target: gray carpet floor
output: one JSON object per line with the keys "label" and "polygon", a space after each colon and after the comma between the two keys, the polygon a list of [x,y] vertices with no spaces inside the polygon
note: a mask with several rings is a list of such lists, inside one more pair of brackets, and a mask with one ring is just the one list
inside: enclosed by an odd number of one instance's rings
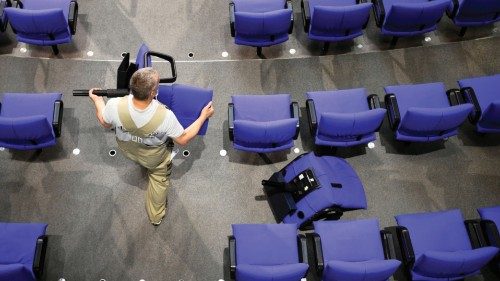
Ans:
{"label": "gray carpet floor", "polygon": [[[382,98],[384,85],[441,81],[449,88],[457,87],[456,79],[500,73],[500,38],[491,26],[474,30],[462,40],[445,40],[443,29],[432,35],[432,43],[421,43],[422,39],[409,39],[393,50],[386,50],[373,25],[368,29],[370,34],[359,40],[370,40],[361,51],[347,44],[351,50],[343,51],[331,50],[333,55],[318,57],[320,45],[309,44],[302,33],[287,43],[264,52],[272,59],[256,60],[254,51],[233,45],[226,23],[227,2],[199,0],[169,3],[173,8],[163,15],[154,9],[161,1],[138,5],[133,1],[82,1],[80,27],[74,43],[61,48],[61,59],[51,59],[50,49],[30,46],[26,54],[18,53],[19,46],[10,32],[0,40],[0,92],[62,92],[65,105],[62,135],[56,146],[40,152],[0,151],[0,221],[36,221],[48,223],[49,245],[45,280],[56,280],[62,277],[69,280],[229,280],[224,253],[233,223],[273,223],[274,219],[262,192],[260,181],[280,169],[297,156],[292,150],[268,155],[272,163],[268,165],[259,155],[234,151],[227,135],[227,105],[232,94],[253,93],[259,94],[288,93],[301,105],[301,134],[295,145],[301,153],[313,150],[312,140],[308,133],[305,111],[305,91],[362,87]],[[118,54],[124,51],[134,52],[142,40],[173,55],[178,61],[178,82],[213,88],[216,113],[210,121],[207,135],[196,139],[185,148],[191,152],[189,157],[175,156],[166,220],[157,229],[149,224],[143,204],[147,179],[144,169],[119,154],[112,158],[107,153],[116,147],[113,132],[104,130],[97,124],[93,107],[87,98],[72,97],[71,90],[97,86],[105,88],[114,88]],[[479,136],[473,133],[473,127],[467,123],[462,126],[458,136],[443,142],[405,146],[395,142],[386,120],[372,149],[365,148],[339,149],[334,155],[347,158],[364,183],[369,209],[345,213],[344,219],[378,217],[382,227],[395,224],[394,214],[460,208],[465,218],[477,218],[476,208],[500,204],[500,135]],[[157,27],[158,21],[172,27],[172,34],[165,38],[165,31]],[[468,280],[499,280],[485,274]],[[222,48],[230,53],[229,59],[219,59]],[[190,50],[195,53],[195,60],[183,59]],[[286,50],[297,47],[297,56],[291,56]],[[167,64],[158,63],[154,66],[166,72]],[[91,48],[95,56],[89,59],[85,54]],[[228,150],[227,157],[219,156],[220,149]],[[71,154],[74,148],[80,149],[80,155]]]}

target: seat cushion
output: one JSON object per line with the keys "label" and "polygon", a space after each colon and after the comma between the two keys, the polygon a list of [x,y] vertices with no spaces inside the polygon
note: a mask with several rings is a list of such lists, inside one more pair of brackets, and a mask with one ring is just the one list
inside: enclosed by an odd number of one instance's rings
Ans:
{"label": "seat cushion", "polygon": [[323,280],[356,281],[363,280],[380,281],[384,281],[394,274],[398,267],[400,266],[401,262],[397,260],[370,260],[368,261],[357,262],[341,261],[327,261],[323,273]]}
{"label": "seat cushion", "polygon": [[308,267],[308,265],[304,263],[296,263],[294,264],[272,265],[271,266],[261,265],[238,264],[236,268],[236,280],[243,281],[294,281],[301,280],[301,278],[305,277]]}
{"label": "seat cushion", "polygon": [[62,94],[58,93],[38,93],[34,94],[14,93],[7,93],[3,95],[1,111],[0,112],[0,116],[5,117],[24,117],[36,115],[41,115],[45,116],[50,124],[53,124],[54,106],[55,101],[62,99]]}
{"label": "seat cushion", "polygon": [[327,91],[307,92],[307,98],[314,100],[315,109],[318,117],[325,112],[348,113],[353,113],[365,111],[369,110],[367,99],[367,92],[365,88],[356,88],[354,89],[339,90],[331,91]]}
{"label": "seat cushion", "polygon": [[281,43],[288,40],[288,32],[291,22],[291,15],[292,11],[287,9],[279,10],[261,13],[235,12],[235,30],[236,34],[235,39],[236,44],[258,47],[269,46]]}
{"label": "seat cushion", "polygon": [[384,118],[386,111],[385,109],[377,108],[378,109],[364,111],[355,113],[336,113],[332,112],[328,113],[322,113],[319,118],[317,134],[331,137],[344,136],[351,136],[356,138],[360,135],[372,133],[377,130]]}
{"label": "seat cushion", "polygon": [[232,228],[236,243],[236,260],[238,265],[248,264],[251,265],[273,265],[294,264],[299,263],[297,239],[297,230],[295,224],[233,224]]}
{"label": "seat cushion", "polygon": [[291,100],[289,94],[277,94],[273,95],[240,95],[232,96],[232,101],[234,105],[234,116],[235,120],[240,120],[257,121],[261,122],[287,119],[291,117]]}
{"label": "seat cushion", "polygon": [[45,235],[47,224],[37,223],[0,223],[0,254],[0,264],[10,264],[17,263],[25,265],[31,269],[33,265],[33,261],[35,253],[36,241],[40,236]]}
{"label": "seat cushion", "polygon": [[500,74],[496,74],[496,75],[477,77],[459,80],[458,83],[460,88],[464,88],[469,87],[473,88],[475,94],[482,111],[483,111],[494,101],[500,101],[500,92],[497,90],[500,86]]}
{"label": "seat cushion", "polygon": [[65,19],[68,19],[69,10],[70,4],[72,0],[24,0],[22,1],[23,5],[23,9],[30,10],[34,10],[55,9],[60,9],[63,11]]}
{"label": "seat cushion", "polygon": [[[202,110],[213,98],[213,90],[175,83],[176,84],[160,84],[157,99],[171,109],[183,127],[186,128],[190,126],[193,122],[197,120]],[[207,130],[209,120],[207,119],[203,124],[198,133],[198,135],[205,135]]]}
{"label": "seat cushion", "polygon": [[484,247],[472,250],[462,250],[451,252],[429,251],[417,257],[414,266],[413,271],[419,275],[437,278],[451,278],[468,276],[468,275],[473,274],[487,264],[497,253],[498,249],[494,247]]}
{"label": "seat cushion", "polygon": [[[500,20],[499,11],[500,13],[500,2],[495,0],[460,0],[459,3],[457,12],[453,20],[456,25],[465,27],[470,26],[479,26],[489,24]],[[449,6],[448,11],[450,14],[453,10],[453,5]]]}
{"label": "seat cushion", "polygon": [[298,122],[298,118],[290,118],[286,119],[266,122],[261,122],[242,120],[234,120],[234,142],[250,145],[253,144],[278,144],[292,140],[296,133],[296,126]]}
{"label": "seat cushion", "polygon": [[233,2],[235,5],[235,12],[261,13],[266,12],[274,11],[284,9],[286,4],[286,0],[234,0]]}
{"label": "seat cushion", "polygon": [[36,280],[35,276],[32,271],[29,267],[23,264],[18,263],[14,263],[12,264],[0,264],[0,280],[19,281],[34,281]]}

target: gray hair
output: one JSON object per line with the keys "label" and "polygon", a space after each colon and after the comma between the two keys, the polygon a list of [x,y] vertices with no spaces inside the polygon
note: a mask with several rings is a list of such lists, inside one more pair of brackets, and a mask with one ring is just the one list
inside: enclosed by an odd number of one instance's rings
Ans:
{"label": "gray hair", "polygon": [[136,71],[132,76],[130,82],[130,89],[134,97],[138,100],[147,100],[152,92],[156,90],[159,84],[159,73],[151,67],[146,67],[148,68],[143,68]]}

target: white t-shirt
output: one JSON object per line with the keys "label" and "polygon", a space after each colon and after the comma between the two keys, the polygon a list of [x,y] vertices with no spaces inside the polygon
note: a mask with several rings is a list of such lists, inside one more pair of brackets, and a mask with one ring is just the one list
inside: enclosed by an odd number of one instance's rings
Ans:
{"label": "white t-shirt", "polygon": [[[125,131],[118,115],[118,106],[120,98],[111,98],[107,103],[104,109],[103,118],[105,122],[115,127],[116,135],[117,138],[122,141],[135,141],[150,146],[158,146],[164,144],[169,138],[176,138],[182,135],[184,131],[184,129],[172,111],[168,109],[165,119],[155,131],[146,138],[137,138],[132,136],[129,132]],[[143,110],[138,109],[133,106],[132,99],[133,95],[128,95],[128,105],[131,118],[137,127],[139,128],[147,124],[153,116],[158,106],[165,106],[156,100],[153,100],[148,107]]]}

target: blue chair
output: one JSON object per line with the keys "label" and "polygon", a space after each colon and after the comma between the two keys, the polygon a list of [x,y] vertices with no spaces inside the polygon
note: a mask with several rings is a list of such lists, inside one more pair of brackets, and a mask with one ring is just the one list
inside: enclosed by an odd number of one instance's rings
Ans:
{"label": "blue chair", "polygon": [[30,44],[42,46],[51,46],[55,55],[59,53],[57,45],[71,42],[72,37],[76,32],[78,12],[78,3],[74,0],[23,0],[22,2],[16,1],[21,5],[18,7],[13,7],[5,8],[6,17],[15,33],[18,41]]}
{"label": "blue chair", "polygon": [[450,4],[451,0],[416,0],[412,1],[398,0],[372,0],[374,13],[377,26],[380,28],[383,35],[392,36],[391,46],[395,46],[399,37],[406,37],[419,35],[433,31],[437,28],[437,24]]}
{"label": "blue chair", "polygon": [[307,263],[307,250],[305,237],[297,234],[296,226],[292,224],[232,224],[233,236],[229,236],[229,245],[230,267],[231,277],[237,281],[299,281],[306,276],[309,267]]}
{"label": "blue chair", "polygon": [[446,92],[444,84],[440,82],[436,83],[390,86],[385,87],[385,103],[391,128],[394,132],[397,140],[413,142],[427,142],[446,139],[450,137],[458,134],[458,127],[464,122],[468,115],[472,110],[472,104],[461,104],[455,105],[451,103],[447,95],[454,95],[453,91]]}
{"label": "blue chair", "polygon": [[404,265],[403,274],[411,280],[462,280],[466,277],[480,274],[479,270],[489,262],[497,253],[498,249],[494,247],[486,247],[473,249],[461,214],[458,209],[445,211],[402,215],[396,216],[397,227],[386,228],[396,241],[395,247],[399,250],[397,255]]}
{"label": "blue chair", "polygon": [[476,130],[481,133],[500,133],[500,93],[498,90],[500,87],[500,74],[478,77],[459,80],[458,83],[460,85],[462,97],[464,101],[470,103],[474,106],[474,110],[469,117],[470,122],[476,125]]}
{"label": "blue chair", "polygon": [[344,147],[365,144],[376,139],[375,133],[380,127],[386,113],[385,109],[380,108],[379,100],[377,95],[366,96],[367,91],[363,88],[343,90],[331,91],[307,92],[307,98],[306,107],[309,119],[310,130],[315,139],[315,144],[325,146],[339,146]]}
{"label": "blue chair", "polygon": [[335,42],[351,40],[362,35],[369,19],[369,15],[372,3],[359,3],[359,0],[302,0],[301,5],[303,19],[304,29],[310,39],[324,42],[323,53],[327,52],[330,42]]}
{"label": "blue chair", "polygon": [[234,0],[229,4],[231,36],[235,38],[235,44],[257,47],[257,55],[262,58],[262,47],[266,47],[282,43],[288,40],[288,34],[291,34],[293,29],[293,9],[291,0]]}
{"label": "blue chair", "polygon": [[12,6],[12,4],[10,0],[0,0],[0,32],[4,32],[6,29],[8,22],[4,9]]}
{"label": "blue chair", "polygon": [[[477,234],[477,239],[478,243],[477,247],[481,247],[490,246],[500,249],[500,206],[493,206],[491,207],[479,208],[478,212],[481,218],[478,226],[476,221],[471,223],[475,223],[474,231],[468,231],[472,236]],[[498,254],[490,264],[492,269],[500,275],[500,254]]]}
{"label": "blue chair", "polygon": [[383,231],[379,231],[379,224],[377,219],[362,219],[364,220],[342,221],[320,221],[314,222],[314,249],[316,260],[317,271],[323,280],[327,281],[342,281],[355,280],[376,281],[387,280],[400,266],[401,262],[395,259],[395,252],[390,250],[392,238],[388,232]]}
{"label": "blue chair", "polygon": [[46,249],[48,240],[46,234],[45,236],[47,224],[37,223],[2,223],[0,225],[0,280],[5,280],[34,281],[41,277],[43,273]]}
{"label": "blue chair", "polygon": [[500,20],[500,2],[496,0],[453,0],[446,11],[448,16],[457,26],[461,27],[459,35],[463,37],[468,27],[481,26],[491,24]]}
{"label": "blue chair", "polygon": [[58,93],[23,94],[19,93],[6,93],[3,97],[0,107],[0,147],[19,150],[31,150],[40,149],[52,146],[56,144],[56,138],[60,136],[63,110],[62,94]]}
{"label": "blue chair", "polygon": [[[207,89],[181,84],[160,84],[157,99],[171,109],[177,118],[181,125],[185,128],[189,126],[198,118],[201,111],[212,99],[213,95],[213,89]],[[205,135],[208,127],[208,120],[206,120],[197,135]]]}
{"label": "blue chair", "polygon": [[171,70],[172,76],[168,78],[160,78],[160,83],[172,83],[176,81],[177,75],[176,69],[175,62],[174,58],[166,54],[154,51],[151,51],[149,47],[144,43],[139,48],[136,58],[135,65],[138,69],[148,67],[152,67],[152,57],[156,57],[169,62]]}
{"label": "blue chair", "polygon": [[361,209],[366,209],[367,203],[363,185],[359,177],[349,163],[343,159],[330,156],[317,156],[311,152],[299,156],[281,170],[275,173],[267,180],[262,181],[272,212],[277,222],[290,223],[295,224],[299,227],[305,229],[309,227],[312,221],[320,219],[339,219],[345,211]]}
{"label": "blue chair", "polygon": [[297,102],[291,102],[290,94],[277,94],[275,95],[238,95],[232,96],[232,103],[229,103],[228,112],[229,137],[235,149],[249,152],[266,153],[285,150],[293,147],[293,140],[298,137],[299,129],[299,108]]}

